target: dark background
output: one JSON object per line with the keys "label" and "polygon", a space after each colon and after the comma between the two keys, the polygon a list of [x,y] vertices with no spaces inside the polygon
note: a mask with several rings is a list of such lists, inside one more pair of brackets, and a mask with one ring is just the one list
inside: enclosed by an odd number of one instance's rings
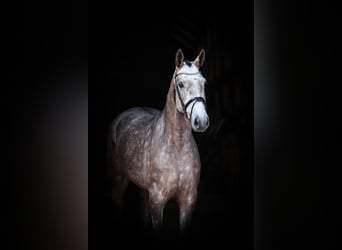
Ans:
{"label": "dark background", "polygon": [[[229,3],[225,14],[209,15],[201,8],[194,8],[192,14],[182,16],[169,14],[157,17],[140,17],[131,23],[118,17],[104,13],[95,21],[96,28],[92,29],[92,45],[95,49],[90,52],[89,83],[89,216],[90,223],[89,234],[90,248],[103,249],[121,244],[133,237],[147,244],[155,244],[148,236],[144,236],[140,211],[139,190],[132,184],[128,187],[121,225],[113,220],[114,210],[111,206],[111,191],[109,179],[106,172],[106,154],[107,130],[112,120],[121,112],[130,107],[141,106],[153,107],[162,110],[165,104],[167,93],[175,67],[175,54],[178,48],[182,48],[186,59],[194,60],[202,47],[206,52],[205,64],[201,70],[208,82],[206,93],[211,126],[204,134],[195,133],[195,137],[200,151],[202,168],[198,203],[194,212],[190,234],[186,239],[190,244],[197,246],[204,244],[218,246],[222,244],[226,247],[237,249],[251,248],[253,244],[253,2],[243,4]],[[178,206],[171,202],[166,206],[164,214],[165,234],[161,244],[177,244],[178,216]]]}
{"label": "dark background", "polygon": [[256,249],[337,249],[340,244],[341,207],[339,200],[340,193],[341,139],[340,97],[341,87],[337,81],[339,73],[337,63],[340,40],[338,32],[339,20],[336,6],[329,1],[323,3],[300,1],[255,1],[255,27],[254,100],[254,136],[255,140],[254,149],[255,156],[254,165],[254,201],[255,243]]}
{"label": "dark background", "polygon": [[[88,13],[88,2],[74,3],[50,3],[42,4],[32,1],[24,4],[6,2],[3,6],[3,60],[5,64],[2,83],[2,100],[5,147],[1,170],[1,181],[4,203],[1,207],[1,232],[5,239],[3,249],[87,249],[87,203],[78,199],[84,197],[92,200],[99,194],[99,205],[89,202],[89,210],[106,206],[105,210],[96,210],[98,216],[92,217],[94,210],[89,213],[89,243],[94,244],[98,238],[100,247],[119,238],[108,233],[94,233],[105,217],[110,211],[105,197],[101,196],[106,189],[105,182],[98,186],[93,187],[94,180],[105,177],[101,163],[103,148],[92,150],[92,145],[103,145],[104,131],[107,122],[116,114],[118,105],[113,105],[113,113],[100,120],[98,137],[89,136],[89,152],[99,152],[99,159],[89,158],[89,164],[99,161],[98,171],[90,172],[89,183],[79,181],[80,174],[87,174],[88,162],[79,160],[88,157],[87,143],[88,135],[87,109],[92,115],[91,103],[98,103],[101,96],[97,98],[91,92],[100,93],[101,86],[91,85],[102,74],[92,75],[90,67],[96,68],[96,57],[112,46],[101,46],[112,41],[116,47],[121,39],[105,41],[101,37],[114,33],[117,28],[122,35],[128,21],[143,22],[133,11],[133,5],[126,9],[92,3]],[[275,1],[257,0],[254,5],[254,249],[339,249],[341,217],[340,194],[341,139],[340,98],[341,88],[338,82],[337,53],[339,46],[339,20],[336,6],[327,1],[318,3],[302,1]],[[173,3],[174,10],[170,9],[170,20],[178,13],[196,13],[201,10],[202,15],[195,20],[228,19],[227,26],[238,26],[236,20],[226,13],[231,9],[208,2],[204,5],[186,10]],[[184,46],[176,42],[161,54],[166,58],[159,64],[170,68],[168,72],[159,75],[166,79],[156,82],[168,85],[173,68],[173,60],[176,46]],[[225,223],[232,213],[216,212],[223,226],[211,229],[214,233],[220,231],[221,238],[218,242],[226,241],[226,245],[234,245],[238,240],[231,242],[230,227]],[[163,107],[165,86],[155,92],[158,98],[130,100],[132,104]],[[115,20],[116,28],[105,26],[103,21],[119,15]],[[124,244],[130,246],[141,246],[141,241],[132,237]],[[212,53],[208,51],[208,60],[202,70],[208,78],[209,63]],[[200,45],[194,49],[184,49],[187,57],[191,59]],[[145,11],[141,15],[151,17],[157,22],[164,19]],[[104,65],[117,64],[110,54],[108,63],[100,62],[98,69]],[[213,182],[207,182],[204,177],[201,181],[214,188]],[[88,48],[89,52],[89,92],[88,88]],[[205,193],[212,193],[218,190],[210,190],[205,186]],[[199,233],[198,241],[204,241],[204,235]],[[128,55],[124,51],[114,50],[118,53]],[[128,207],[131,214],[138,211]],[[240,249],[249,244],[243,241]],[[103,69],[103,73],[116,71]],[[96,100],[87,99],[88,94]],[[214,108],[212,99],[209,107]],[[234,235],[239,235],[241,227]],[[211,91],[208,86],[208,99]],[[218,17],[221,10],[224,14]]]}

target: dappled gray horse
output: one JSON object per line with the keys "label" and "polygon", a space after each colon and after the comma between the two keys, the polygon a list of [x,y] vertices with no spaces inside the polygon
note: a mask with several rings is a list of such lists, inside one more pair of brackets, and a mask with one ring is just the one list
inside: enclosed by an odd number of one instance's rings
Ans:
{"label": "dappled gray horse", "polygon": [[192,129],[197,132],[204,132],[209,127],[209,118],[206,112],[205,89],[205,79],[198,69],[204,64],[205,54],[203,48],[194,61],[184,61],[183,52],[179,49],[176,54],[176,67],[172,78],[164,108],[161,112],[155,109],[138,107],[129,109],[120,114],[112,123],[109,130],[108,145],[108,160],[112,173],[112,198],[115,205],[122,206],[124,193],[129,181],[131,181],[143,190],[146,197],[145,220],[152,220],[153,229],[158,230],[162,229],[163,211],[164,207],[171,198],[175,198],[179,206],[180,212],[180,230],[184,231],[189,224],[196,201],[200,174],[200,158],[197,146],[192,134]]}

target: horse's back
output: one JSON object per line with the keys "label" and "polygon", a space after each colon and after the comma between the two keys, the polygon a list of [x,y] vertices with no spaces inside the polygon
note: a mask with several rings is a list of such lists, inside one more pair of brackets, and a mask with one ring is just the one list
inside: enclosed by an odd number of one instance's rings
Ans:
{"label": "horse's back", "polygon": [[133,135],[137,135],[145,132],[145,134],[149,132],[151,126],[158,118],[160,114],[160,111],[152,108],[144,107],[134,107],[136,108],[131,108],[119,114],[113,121],[110,127],[110,131],[111,137],[113,143],[117,143],[120,137],[128,134]]}

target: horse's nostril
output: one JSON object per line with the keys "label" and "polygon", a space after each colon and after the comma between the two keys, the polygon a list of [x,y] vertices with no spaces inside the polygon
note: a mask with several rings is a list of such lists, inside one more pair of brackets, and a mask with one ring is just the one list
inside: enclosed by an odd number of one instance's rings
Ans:
{"label": "horse's nostril", "polygon": [[209,124],[209,119],[207,119],[206,122],[206,126],[210,125]]}
{"label": "horse's nostril", "polygon": [[195,118],[194,125],[197,126],[198,126],[199,123],[198,118]]}

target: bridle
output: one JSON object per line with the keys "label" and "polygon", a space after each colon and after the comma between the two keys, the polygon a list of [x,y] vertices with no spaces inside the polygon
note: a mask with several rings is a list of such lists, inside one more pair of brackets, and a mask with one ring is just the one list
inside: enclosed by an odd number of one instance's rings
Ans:
{"label": "bridle", "polygon": [[[202,102],[206,108],[206,102],[204,98],[200,96],[198,97],[191,98],[188,102],[184,104],[183,100],[182,100],[177,82],[177,76],[182,75],[196,75],[201,73],[199,72],[195,72],[197,73],[181,73],[175,74],[174,78],[175,84],[175,92],[177,92],[178,97],[181,103],[182,108],[187,118],[187,112],[186,110],[189,105],[193,102],[193,103],[190,114],[190,118],[191,120],[193,109],[194,107],[197,102]],[[174,97],[176,100],[176,93],[174,93]]]}

